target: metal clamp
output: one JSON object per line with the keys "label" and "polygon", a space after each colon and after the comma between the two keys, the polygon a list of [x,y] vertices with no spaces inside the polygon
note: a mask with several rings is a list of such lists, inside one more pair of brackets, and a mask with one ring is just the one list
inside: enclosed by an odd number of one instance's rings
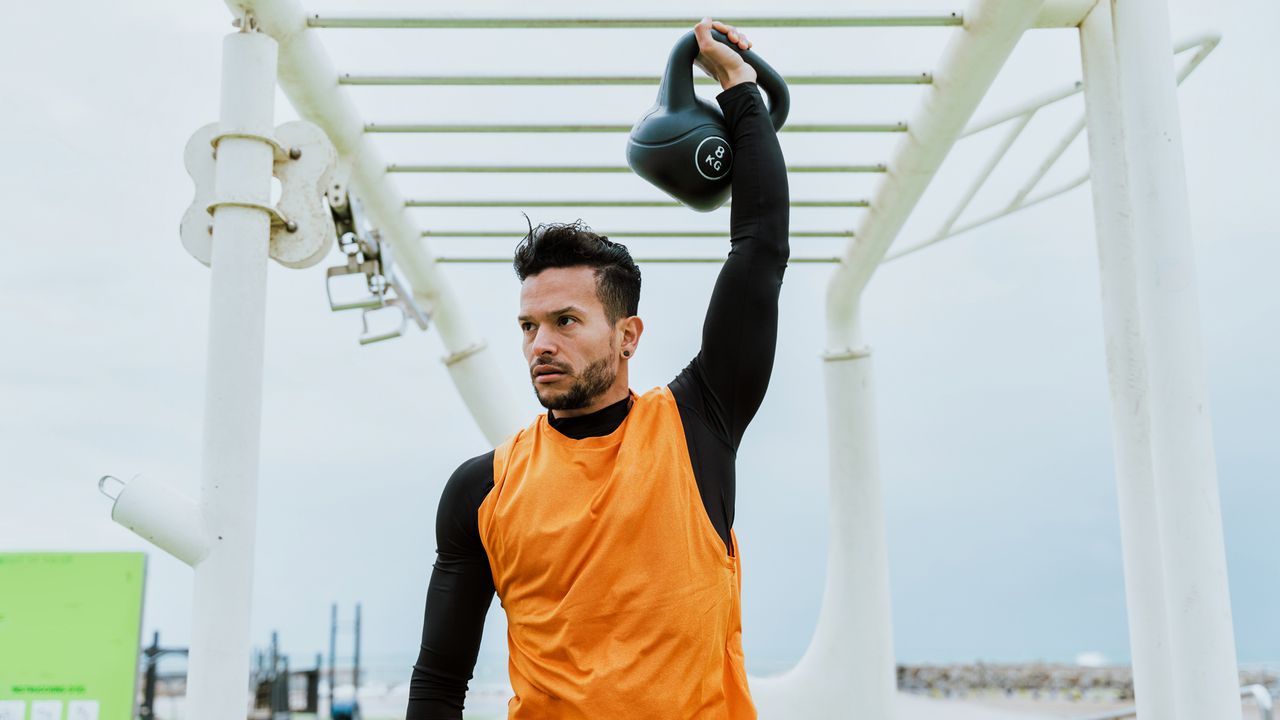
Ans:
{"label": "metal clamp", "polygon": [[835,362],[840,361],[862,359],[870,357],[872,353],[871,346],[865,345],[859,348],[846,348],[838,350],[832,350],[824,351],[821,356],[825,362]]}
{"label": "metal clamp", "polygon": [[259,141],[272,146],[274,161],[279,162],[290,159],[295,160],[302,158],[302,149],[297,147],[286,147],[273,137],[250,132],[238,131],[228,131],[215,135],[209,140],[213,150],[213,156],[216,160],[218,146],[221,140],[228,138],[247,139]]}
{"label": "metal clamp", "polygon": [[450,367],[465,360],[470,357],[486,349],[488,345],[483,339],[460,350],[445,356],[441,360],[446,367]]}
{"label": "metal clamp", "polygon": [[275,207],[263,204],[243,201],[223,200],[207,204],[206,210],[211,216],[216,208],[225,206],[257,209],[268,213],[271,217],[271,226],[283,226],[287,232],[296,232],[297,224],[287,218]]}

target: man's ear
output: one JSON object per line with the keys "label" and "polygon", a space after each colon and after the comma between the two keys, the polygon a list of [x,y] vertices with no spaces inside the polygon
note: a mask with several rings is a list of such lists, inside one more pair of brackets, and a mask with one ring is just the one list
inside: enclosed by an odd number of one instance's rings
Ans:
{"label": "man's ear", "polygon": [[639,316],[630,316],[620,321],[621,327],[621,336],[620,351],[625,358],[634,357],[644,328],[643,322]]}

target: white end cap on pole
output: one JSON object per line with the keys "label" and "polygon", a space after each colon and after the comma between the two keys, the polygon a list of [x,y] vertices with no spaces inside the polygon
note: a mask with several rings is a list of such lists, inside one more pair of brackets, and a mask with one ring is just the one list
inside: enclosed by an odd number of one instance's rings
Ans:
{"label": "white end cap on pole", "polygon": [[195,566],[207,555],[210,546],[199,505],[186,495],[172,488],[169,483],[155,480],[145,476],[137,476],[127,483],[110,476],[105,476],[99,480],[99,489],[106,495],[105,486],[108,480],[117,480],[122,486],[117,495],[111,497],[114,501],[111,514],[112,519],[188,565]]}

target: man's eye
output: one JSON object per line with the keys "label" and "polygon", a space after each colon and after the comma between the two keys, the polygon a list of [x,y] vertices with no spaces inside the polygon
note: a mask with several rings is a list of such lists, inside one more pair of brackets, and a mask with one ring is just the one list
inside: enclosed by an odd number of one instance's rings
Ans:
{"label": "man's eye", "polygon": [[523,322],[519,325],[523,331],[527,332],[532,329],[533,325],[529,322]]}
{"label": "man's eye", "polygon": [[560,324],[563,325],[567,324],[569,322],[577,322],[576,318],[569,316],[562,316],[559,320]]}

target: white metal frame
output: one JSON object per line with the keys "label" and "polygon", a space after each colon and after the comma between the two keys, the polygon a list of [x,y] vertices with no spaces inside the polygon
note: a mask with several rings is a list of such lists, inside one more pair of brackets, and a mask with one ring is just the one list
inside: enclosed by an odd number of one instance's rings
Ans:
{"label": "white metal frame", "polygon": [[369,218],[396,251],[398,263],[413,288],[415,300],[428,310],[449,354],[443,359],[469,411],[486,437],[496,444],[523,424],[516,410],[519,406],[512,389],[499,372],[484,342],[471,328],[448,281],[443,277],[428,246],[420,240],[422,231],[406,211],[404,198],[389,180],[386,163],[366,135],[365,124],[345,92],[334,82],[338,75],[316,32],[308,29],[308,15],[296,0],[225,1],[234,15],[246,8],[254,13],[261,31],[279,41],[280,86],[301,116],[320,126],[329,136],[349,170],[351,190],[362,199]]}
{"label": "white metal frame", "polygon": [[[976,121],[961,134],[961,140],[1002,125],[1011,125],[992,155],[981,169],[959,202],[933,236],[906,247],[887,253],[882,263],[895,260],[1042,202],[1055,198],[1088,182],[1091,173],[1087,171],[1050,189],[1035,193],[1039,185],[1085,128],[1087,120],[1082,116],[1054,145],[1033,174],[1024,181],[1006,206],[998,210],[957,226],[958,222],[992,173],[1039,110],[1083,92],[1085,88],[1084,82],[1076,82],[1069,87],[1045,95],[992,118]],[[1216,47],[1221,38],[1216,35],[1204,35],[1175,45],[1173,54],[1180,55],[1195,50],[1177,73],[1177,80],[1180,85]]]}
{"label": "white metal frame", "polygon": [[[744,18],[733,22],[756,27],[949,26],[955,28],[935,72],[896,76],[834,76],[810,82],[909,83],[925,86],[925,97],[908,123],[790,127],[824,132],[889,131],[902,134],[891,162],[842,166],[844,172],[880,172],[881,183],[867,205],[827,288],[826,365],[831,486],[829,560],[822,609],[810,647],[797,665],[780,676],[750,680],[762,717],[893,717],[896,683],[871,365],[860,322],[861,295],[879,265],[1083,184],[1084,177],[1037,195],[1033,190],[1084,125],[1088,125],[1111,389],[1129,614],[1138,699],[1144,716],[1191,720],[1239,717],[1240,705],[1200,340],[1175,86],[1211,50],[1217,38],[1197,39],[1198,51],[1175,77],[1164,0],[972,0],[964,15]],[[647,78],[493,77],[366,77],[337,74],[316,33],[323,27],[689,27],[697,18],[330,18],[307,15],[296,0],[224,0],[235,16],[251,13],[260,32],[235,32],[224,46],[222,122],[250,136],[226,138],[217,157],[219,192],[242,203],[218,208],[214,216],[209,361],[201,506],[160,490],[154,507],[117,506],[120,521],[154,515],[181,518],[190,531],[160,523],[156,541],[196,567],[189,691],[193,719],[210,720],[241,716],[247,672],[262,373],[263,331],[271,146],[255,138],[271,136],[273,84],[277,79],[299,114],[323,128],[333,142],[371,221],[395,250],[417,300],[431,315],[450,354],[444,359],[459,393],[487,438],[496,445],[524,422],[482,339],[473,333],[424,236],[494,232],[419,228],[388,175],[399,172],[621,172],[622,168],[594,166],[400,166],[384,163],[367,137],[373,132],[618,131],[613,126],[390,126],[365,123],[348,98],[342,84],[634,84]],[[1079,28],[1085,80],[992,119],[970,124],[972,114],[1025,31],[1037,27]],[[959,223],[968,204],[1038,109],[1084,89],[1087,118],[1060,142],[1005,209],[974,222]],[[1012,123],[996,152],[933,238],[890,255],[890,247],[956,141],[1001,123]],[[849,236],[844,230],[811,233]]]}

